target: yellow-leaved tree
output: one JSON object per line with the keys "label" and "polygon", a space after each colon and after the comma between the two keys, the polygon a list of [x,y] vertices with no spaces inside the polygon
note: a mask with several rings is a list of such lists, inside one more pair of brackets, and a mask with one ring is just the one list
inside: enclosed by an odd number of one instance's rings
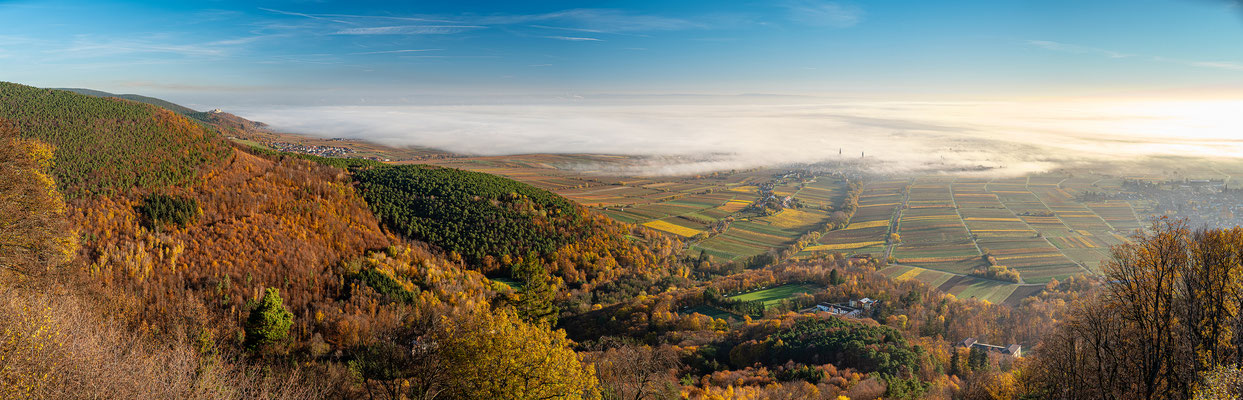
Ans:
{"label": "yellow-leaved tree", "polygon": [[77,251],[77,235],[65,218],[66,205],[53,180],[48,173],[52,163],[53,147],[39,141],[21,138],[15,124],[0,119],[0,201],[0,268],[26,273],[39,272],[67,261]]}
{"label": "yellow-leaved tree", "polygon": [[440,353],[440,362],[452,382],[447,388],[452,398],[473,399],[596,399],[600,397],[594,366],[583,363],[579,355],[568,347],[569,342],[563,331],[524,322],[513,311],[506,308],[491,310],[484,307],[442,317],[429,338]]}

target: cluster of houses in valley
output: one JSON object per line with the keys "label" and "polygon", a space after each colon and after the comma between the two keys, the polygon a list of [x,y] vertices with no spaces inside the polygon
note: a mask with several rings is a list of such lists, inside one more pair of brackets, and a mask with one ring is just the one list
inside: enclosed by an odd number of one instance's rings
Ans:
{"label": "cluster of houses in valley", "polygon": [[[815,313],[824,312],[839,316],[858,318],[866,317],[879,301],[868,298],[863,298],[843,303],[822,303],[799,311],[805,313]],[[1002,346],[983,343],[974,338],[968,338],[955,344],[958,347],[979,349],[991,353],[995,353],[1007,356],[1022,357],[1022,346],[1018,344],[1012,344],[1008,346]]]}
{"label": "cluster of houses in valley", "polygon": [[272,142],[267,144],[274,149],[283,152],[293,152],[314,155],[324,157],[339,157],[353,152],[353,150],[345,147],[309,145],[283,142]]}
{"label": "cluster of houses in valley", "polygon": [[1122,182],[1122,191],[1117,193],[1087,192],[1077,195],[1080,201],[1124,200],[1132,204],[1141,223],[1150,215],[1167,215],[1178,218],[1186,218],[1193,227],[1204,226],[1210,228],[1227,228],[1243,224],[1243,190],[1230,187],[1224,179],[1189,179],[1160,181],[1139,179],[1127,179]]}

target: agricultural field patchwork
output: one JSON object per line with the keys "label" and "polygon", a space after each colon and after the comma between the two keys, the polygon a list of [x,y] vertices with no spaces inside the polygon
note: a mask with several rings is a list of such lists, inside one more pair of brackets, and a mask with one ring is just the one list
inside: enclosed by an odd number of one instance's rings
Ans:
{"label": "agricultural field patchwork", "polygon": [[[867,178],[853,217],[845,228],[827,232],[795,256],[808,257],[830,253],[885,255],[888,248],[897,264],[885,270],[905,279],[917,279],[959,295],[997,302],[1030,294],[1029,286],[1010,285],[965,276],[971,269],[988,264],[987,253],[997,263],[1019,271],[1024,282],[1033,286],[1070,275],[1097,271],[1109,257],[1109,247],[1126,242],[1126,236],[1142,226],[1141,209],[1147,212],[1153,205],[1126,198],[1086,195],[1121,192],[1123,177],[1110,177],[1087,173],[1072,175],[1047,174],[1008,178],[977,178],[942,176]],[[844,200],[848,186],[840,176],[822,175],[812,179],[782,180],[777,170],[756,170],[691,177],[620,177],[560,168],[611,162],[598,156],[547,155],[510,157],[506,159],[485,157],[447,162],[450,166],[499,174],[548,189],[622,222],[642,225],[686,240],[688,254],[706,253],[718,261],[737,260],[788,247],[802,235],[823,225]],[[768,188],[779,199],[789,196],[803,206],[764,216],[750,208]],[[890,248],[890,233],[899,234]],[[712,236],[696,242],[703,232]]]}
{"label": "agricultural field patchwork", "polygon": [[954,205],[955,200],[949,182],[926,181],[921,179],[911,186],[907,209],[902,210],[897,230],[901,241],[893,250],[893,257],[901,264],[959,274],[969,273],[972,268],[983,264],[983,260],[972,239],[971,235]]}
{"label": "agricultural field patchwork", "polygon": [[786,209],[777,214],[761,218],[772,226],[784,229],[791,229],[804,231],[827,219],[827,214],[813,210]]}
{"label": "agricultural field patchwork", "polygon": [[702,252],[712,256],[714,261],[727,261],[736,260],[745,257],[761,254],[770,249],[765,245],[732,236],[718,235],[708,239],[698,242],[690,247],[690,253],[695,254]]}
{"label": "agricultural field patchwork", "polygon": [[1034,237],[1030,238],[1002,238],[980,239],[978,243],[982,251],[995,258],[997,263],[1019,271],[1024,283],[1044,283],[1054,278],[1061,279],[1067,276],[1086,272],[1075,261],[1069,258],[1060,250],[1042,238]]}
{"label": "agricultural field patchwork", "polygon": [[896,280],[914,280],[919,281],[961,298],[973,298],[994,303],[1017,304],[1021,299],[1037,292],[1041,288],[1037,285],[1023,285],[987,280],[916,267],[893,265],[878,271]]}
{"label": "agricultural field patchwork", "polygon": [[859,197],[858,208],[846,229],[833,230],[822,235],[817,244],[803,249],[798,256],[803,257],[830,252],[839,252],[847,254],[870,254],[878,256],[884,252],[891,220],[901,205],[909,181],[881,181],[866,183]]}
{"label": "agricultural field patchwork", "polygon": [[805,206],[824,209],[830,207],[835,207],[841,204],[847,191],[846,184],[843,180],[836,179],[829,177],[820,177],[814,182],[808,183],[793,196],[805,204]]}

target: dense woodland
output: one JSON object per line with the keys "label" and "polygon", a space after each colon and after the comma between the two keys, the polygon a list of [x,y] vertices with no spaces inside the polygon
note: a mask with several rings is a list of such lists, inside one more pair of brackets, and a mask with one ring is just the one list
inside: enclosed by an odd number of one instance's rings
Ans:
{"label": "dense woodland", "polygon": [[165,109],[114,98],[95,98],[63,91],[0,83],[0,117],[20,126],[23,136],[37,139],[57,148],[53,172],[61,190],[68,199],[86,198],[93,194],[116,194],[131,190],[191,185],[198,182],[204,165],[222,160],[230,153],[230,147],[210,129]]}
{"label": "dense woodland", "polygon": [[[1243,237],[1239,230],[1193,231],[1176,221],[1162,221],[1115,252],[1104,277],[1078,277],[1049,283],[1042,292],[1013,307],[954,297],[914,281],[894,281],[875,271],[886,261],[831,255],[803,260],[777,256],[731,263],[683,255],[682,244],[666,235],[610,220],[548,192],[500,177],[450,169],[282,154],[231,144],[212,127],[148,104],[0,83],[0,145],[0,243],[0,398],[338,398],[431,399],[896,398],[973,399],[1070,398],[1236,398],[1242,393],[1240,369]],[[771,305],[730,299],[734,294],[795,283],[815,289]],[[878,300],[875,306],[850,317],[806,310],[812,304],[848,302],[866,297]],[[1023,358],[954,345],[969,336],[987,344],[1023,344]],[[842,211],[824,230],[836,229],[848,222],[861,185],[854,182]]]}
{"label": "dense woodland", "polygon": [[[361,194],[376,215],[395,231],[407,237],[436,245],[448,251],[451,257],[481,268],[486,274],[512,264],[514,259],[533,252],[549,260],[558,276],[572,284],[592,284],[614,279],[624,270],[629,272],[667,274],[660,270],[679,263],[674,256],[681,245],[666,240],[655,243],[660,236],[644,235],[644,230],[625,227],[590,213],[567,199],[523,183],[489,174],[428,166],[405,165],[363,169],[354,174]],[[642,252],[637,244],[655,246],[656,253]]]}

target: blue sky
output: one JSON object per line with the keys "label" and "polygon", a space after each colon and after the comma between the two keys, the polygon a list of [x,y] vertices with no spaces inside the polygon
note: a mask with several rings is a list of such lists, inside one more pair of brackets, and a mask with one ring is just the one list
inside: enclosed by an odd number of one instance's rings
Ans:
{"label": "blue sky", "polygon": [[0,0],[0,80],[50,87],[86,87],[116,92],[158,95],[189,104],[210,105],[224,101],[292,104],[301,102],[355,104],[424,96],[524,96],[600,94],[719,94],[762,93],[881,98],[983,98],[1170,93],[1195,94],[1239,89],[1243,80],[1243,10],[1235,2],[1206,0],[994,1],[467,1],[419,2],[329,1],[65,2]]}

